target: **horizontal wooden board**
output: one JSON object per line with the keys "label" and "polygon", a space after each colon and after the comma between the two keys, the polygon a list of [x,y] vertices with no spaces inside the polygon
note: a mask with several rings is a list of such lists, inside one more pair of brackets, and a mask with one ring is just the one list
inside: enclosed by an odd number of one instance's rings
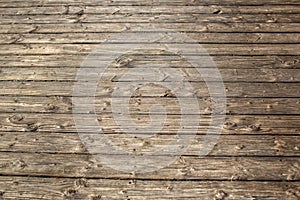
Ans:
{"label": "horizontal wooden board", "polygon": [[[300,137],[297,135],[290,136],[272,135],[221,135],[218,139],[217,143],[211,151],[206,157],[240,157],[244,156],[261,157],[285,156],[289,157],[294,156],[300,156],[300,145],[299,147]],[[69,154],[75,154],[90,155],[81,141],[79,135],[76,133],[53,133],[19,132],[1,132],[0,135],[1,141],[0,148],[0,152],[31,153]],[[137,138],[124,134],[106,134],[106,137],[110,139],[114,144],[122,147],[128,152],[133,153],[142,152],[146,153],[153,152],[174,140],[174,137],[169,135],[156,135],[149,138]],[[199,143],[202,137],[197,135],[192,141],[187,151],[182,154],[186,156],[198,156],[202,147]],[[280,158],[275,158],[273,159],[277,160]],[[107,152],[108,155],[111,152]]]}
{"label": "horizontal wooden board", "polygon": [[[163,38],[158,42],[162,43],[175,42],[187,43],[192,41],[195,43],[200,43],[204,44],[211,43],[223,44],[234,43],[250,44],[261,43],[272,43],[276,44],[285,43],[300,43],[300,34],[292,33],[231,33],[189,33],[185,34],[190,38],[190,41],[182,39],[181,41],[171,41],[168,39]],[[75,33],[71,34],[63,33],[61,34],[0,34],[0,44],[33,44],[37,43],[41,44],[56,43],[68,44],[81,43],[101,43],[106,42],[107,38],[113,33]],[[130,34],[123,33],[123,37],[130,37]],[[144,34],[142,33],[135,33],[136,36]]]}
{"label": "horizontal wooden board", "polygon": [[[228,97],[259,97],[286,98],[290,97],[291,98],[300,97],[300,85],[297,83],[244,83],[225,83],[226,95]],[[29,96],[72,96],[74,83],[70,82],[0,82],[0,94],[3,95],[20,96],[24,95]],[[155,87],[155,91],[151,85],[146,85],[138,90],[134,96],[144,96],[142,97],[150,96],[161,97],[166,95],[167,90],[159,87]],[[217,93],[211,93],[211,95],[207,91],[207,87],[205,83],[201,82],[193,82],[189,84],[194,88],[194,94],[199,97],[205,97],[209,96],[214,95],[214,97],[221,95]],[[97,97],[102,97],[107,96],[112,94],[114,86],[117,82],[102,82],[98,86],[98,90],[96,94]],[[86,93],[83,93],[83,96],[86,96]],[[157,82],[158,86],[161,82]],[[126,97],[125,95],[121,97]]]}
{"label": "horizontal wooden board", "polygon": [[[300,116],[258,116],[236,115],[227,116],[223,126],[222,134],[227,134],[299,134],[300,127],[299,122]],[[70,114],[44,114],[26,113],[22,114],[4,113],[0,115],[0,120],[1,124],[0,131],[10,131],[56,132],[77,132],[74,122],[74,117]],[[111,114],[106,114],[96,115],[99,122],[99,125],[105,133],[124,133],[128,129],[133,128],[133,126],[123,127],[122,131]],[[170,134],[172,135],[177,134],[181,121],[181,115],[168,115],[166,120],[161,128],[157,133],[160,134]],[[199,121],[199,126],[186,125],[182,133],[189,134],[207,134],[208,127],[210,127],[211,117],[202,115]],[[133,114],[128,119],[128,121],[132,120],[138,123],[141,127],[148,125],[149,115]],[[153,130],[141,130],[139,134],[153,134]],[[161,116],[158,115],[153,119],[153,123],[157,123],[157,120],[161,120]],[[195,121],[195,116],[189,115],[184,118],[190,118],[192,122]],[[92,126],[85,132],[93,131],[96,127]],[[79,117],[87,117],[89,114],[80,114]]]}
{"label": "horizontal wooden board", "polygon": [[[290,82],[300,82],[300,69],[265,69],[262,68],[258,69],[219,69],[220,73],[224,82]],[[50,81],[76,81],[77,68],[63,68],[59,69],[53,68],[15,68],[9,67],[7,68],[1,68],[0,79],[2,81],[41,81],[45,80]],[[117,81],[120,79],[123,81],[131,81],[138,80],[141,75],[140,71],[133,72],[127,71],[131,68],[110,68],[106,73],[102,74],[101,79],[103,80],[110,81],[114,77],[113,81]],[[182,73],[184,76],[186,81],[194,81],[199,82],[204,81],[200,73],[196,69],[192,68],[184,68],[189,66],[184,66],[181,68],[180,66],[176,66],[178,73]],[[169,64],[162,62],[160,63],[150,63],[144,66],[138,65],[146,69],[152,68],[154,71],[165,68],[164,66]],[[158,81],[164,78],[154,76],[157,74],[153,73],[143,79],[146,81],[156,80]],[[213,73],[215,69],[204,69],[208,73]],[[121,78],[124,73],[130,77],[126,78]],[[18,71],[18,73],[14,72]],[[134,67],[135,65],[131,66]]]}
{"label": "horizontal wooden board", "polygon": [[[101,163],[101,156],[98,160],[88,155],[43,154],[13,153],[0,153],[0,171],[2,175],[10,175],[59,177],[74,177],[97,178],[124,178],[128,179],[133,178],[145,179],[184,180],[224,180],[228,181],[233,180],[249,180],[253,181],[262,180],[299,180],[300,176],[298,172],[300,163],[299,158],[250,158],[245,158],[241,157],[237,158],[208,158],[190,157],[180,156],[175,162],[170,165],[151,173],[137,173],[133,175],[130,173],[119,172],[116,170],[108,168],[105,163]],[[111,159],[122,159],[122,156],[110,155]],[[142,165],[142,163],[137,163]]]}
{"label": "horizontal wooden board", "polygon": [[[236,6],[239,5],[260,5],[258,6],[265,5],[299,5],[299,2],[296,0],[288,0],[283,2],[279,2],[276,0],[238,0],[233,2],[232,0],[225,0],[220,2],[219,0],[206,0],[200,1],[188,0],[184,1],[172,0],[148,0],[144,1],[134,0],[116,0],[112,1],[108,0],[101,1],[101,5],[109,6],[114,5],[124,6],[129,5],[133,6],[140,5],[153,5],[151,6],[158,5],[160,6],[173,5],[183,6],[188,5],[232,5]],[[56,4],[56,5],[61,4],[66,5],[64,4],[71,5],[99,5],[99,1],[95,0],[89,0],[85,1],[81,0],[73,0],[69,1],[63,0],[50,0],[46,1],[34,0],[29,2],[25,2],[21,0],[12,0],[14,1],[3,0],[1,6],[6,7],[10,7],[17,6],[21,7],[32,6],[41,5],[39,6],[44,6]]]}
{"label": "horizontal wooden board", "polygon": [[[263,69],[269,69],[286,68],[288,69],[293,68],[297,69],[300,68],[300,56],[288,56],[285,55],[281,56],[214,56],[212,57],[216,66],[221,69],[221,68],[238,69]],[[10,67],[14,68],[17,67],[21,70],[22,67],[39,67],[58,68],[62,71],[62,68],[67,67],[79,68],[86,57],[86,55],[42,55],[44,56],[36,55],[10,55],[6,56],[0,56],[0,67]],[[182,60],[178,60],[178,57],[164,56],[157,57],[157,56],[144,55],[142,56],[135,55],[133,60],[131,61],[132,65],[142,66],[151,63],[155,64],[163,61],[167,63],[171,67],[179,66],[183,66]],[[212,67],[211,65],[206,67]]]}
{"label": "horizontal wooden board", "polygon": [[155,200],[160,199],[164,200],[169,199],[202,199],[207,200],[214,199],[226,198],[230,200],[239,200],[241,199],[250,200],[255,198],[260,199],[277,199],[296,200],[298,197],[300,184],[297,182],[256,182],[226,181],[222,182],[210,181],[168,181],[164,180],[160,181],[128,180],[90,179],[83,179],[79,178],[75,179],[23,177],[18,177],[9,176],[5,177],[0,177],[0,184],[3,198],[8,199],[21,199],[28,200],[41,198],[50,200],[55,199],[59,200],[66,199],[109,199],[113,200],[126,199],[136,200],[145,199]]}
{"label": "horizontal wooden board", "polygon": [[143,13],[148,14],[150,13],[155,14],[185,14],[189,13],[198,14],[239,14],[243,13],[246,14],[259,14],[266,13],[270,14],[279,13],[300,13],[300,7],[296,6],[288,5],[271,5],[259,6],[255,7],[251,6],[221,6],[217,5],[201,6],[194,5],[186,6],[124,6],[104,6],[100,5],[92,6],[84,6],[62,5],[54,6],[48,5],[43,7],[40,6],[36,7],[22,7],[22,9],[14,7],[4,8],[0,6],[0,13],[3,15],[31,15],[44,14],[48,15],[55,14],[76,14],[80,13],[91,14],[117,14],[115,13],[124,14],[139,14]]}
{"label": "horizontal wooden board", "polygon": [[0,24],[0,33],[14,33],[18,34],[27,33],[92,33],[103,33],[120,32],[125,31],[129,29],[133,31],[146,31],[150,28],[157,28],[157,26],[161,28],[169,29],[171,31],[198,32],[196,33],[203,32],[221,32],[225,33],[238,32],[242,33],[246,32],[251,33],[262,33],[267,32],[280,33],[284,33],[288,32],[293,33],[299,33],[300,23],[210,23],[203,22],[201,23],[180,23],[162,23],[158,25],[141,23],[76,23],[68,24],[64,23],[58,24],[8,24]]}
{"label": "horizontal wooden board", "polygon": [[[296,98],[226,98],[227,106],[227,114],[254,115],[273,115],[286,113],[296,115],[300,113],[300,100]],[[76,111],[72,111],[71,100],[67,97],[60,96],[52,97],[36,97],[32,96],[28,97],[17,96],[19,97],[7,96],[2,96],[0,99],[0,113],[5,113],[71,113]],[[178,111],[178,105],[176,105],[177,101],[175,98],[145,98],[132,98],[129,105],[120,104],[119,106],[130,106],[130,112],[136,113],[147,114],[149,113],[149,108],[154,103],[160,103],[167,108],[167,111],[173,113]],[[203,114],[210,114],[212,110],[208,109],[211,104],[208,98],[198,98],[200,113]],[[98,98],[95,100],[96,112],[102,109],[108,108],[109,102],[111,102],[111,98]]]}
{"label": "horizontal wooden board", "polygon": [[[300,44],[239,44],[226,44],[222,45],[216,44],[206,44],[202,45],[207,52],[213,56],[216,55],[299,55],[296,49],[300,49]],[[24,44],[12,44],[8,45],[0,45],[0,55],[17,55],[21,54],[26,55],[40,55],[63,54],[71,55],[74,54],[82,54],[86,55],[97,48],[100,48],[99,44]],[[186,55],[207,55],[206,51],[202,53],[195,53],[195,49],[198,49],[198,44],[189,44],[189,48],[182,44],[173,44],[173,48],[177,46],[178,49],[185,47]],[[107,55],[111,55],[111,52],[116,53],[124,53],[121,49],[117,52],[118,47],[120,47],[120,44],[106,44],[107,50]],[[162,53],[159,51],[148,52],[150,53],[157,54]],[[104,45],[102,43],[102,48]]]}
{"label": "horizontal wooden board", "polygon": [[279,14],[254,14],[256,15],[248,14],[224,14],[220,15],[210,14],[146,14],[123,14],[115,13],[117,14],[109,15],[104,14],[102,15],[85,14],[81,15],[74,14],[58,15],[11,15],[13,16],[5,15],[1,16],[0,24],[46,24],[77,23],[143,23],[180,23],[201,23],[205,22],[222,23],[296,23],[300,22],[298,14],[293,15]]}

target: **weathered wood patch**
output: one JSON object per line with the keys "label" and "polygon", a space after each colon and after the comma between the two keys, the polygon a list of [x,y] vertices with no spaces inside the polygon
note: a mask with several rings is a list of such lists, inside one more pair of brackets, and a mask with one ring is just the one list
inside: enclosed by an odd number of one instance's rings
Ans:
{"label": "weathered wood patch", "polygon": [[[298,200],[300,196],[299,172],[300,108],[300,60],[299,53],[300,45],[299,0],[278,1],[274,0],[195,0],[113,0],[45,0],[1,0],[0,6],[0,199],[126,199],[197,199],[218,200],[269,199]],[[216,65],[219,70],[225,85],[227,105],[226,117],[221,129],[222,134],[210,153],[206,157],[198,158],[199,152],[203,146],[201,142],[211,124],[213,100],[202,76],[180,56],[156,50],[141,51],[125,55],[126,59],[116,63],[114,59],[99,83],[95,100],[95,110],[77,110],[76,114],[82,117],[95,113],[99,124],[103,128],[104,134],[113,144],[135,155],[146,154],[161,148],[177,139],[176,133],[181,124],[181,110],[178,100],[184,96],[176,96],[168,89],[158,85],[169,80],[162,74],[145,77],[145,81],[158,80],[154,83],[140,87],[131,96],[125,95],[114,96],[113,100],[130,98],[129,104],[113,105],[111,95],[116,86],[125,82],[134,82],[139,78],[139,74],[131,73],[129,78],[122,79],[123,74],[135,67],[156,71],[164,67],[171,67],[184,75],[184,81],[192,86],[199,105],[199,128],[192,123],[186,124],[183,135],[195,135],[188,149],[170,165],[150,173],[124,173],[111,168],[95,159],[80,139],[74,121],[72,95],[77,72],[86,56],[111,34],[126,31],[140,33],[154,26],[170,29],[174,32],[182,32],[194,40],[185,51],[193,53],[192,48],[201,44],[213,58],[215,65],[204,66],[208,75]],[[128,108],[131,116],[123,122],[128,123],[132,120],[143,127],[149,124],[151,106],[158,103],[164,106],[168,114],[163,128],[155,134],[149,130],[140,131],[137,135],[124,131],[114,119],[112,108]],[[152,113],[153,122],[159,123],[164,113],[162,109]],[[105,151],[106,155],[126,161],[124,155]],[[175,43],[174,38],[166,37],[158,42],[166,45]],[[191,121],[195,119],[193,107],[183,116]],[[119,44],[106,43],[108,52]],[[161,151],[159,156],[166,159],[170,154]],[[85,97],[77,96],[83,102]],[[124,42],[130,37],[125,35]],[[209,56],[203,53],[202,58]],[[186,43],[184,39],[178,43]],[[223,117],[220,112],[217,117]],[[143,138],[138,134],[149,137]]]}

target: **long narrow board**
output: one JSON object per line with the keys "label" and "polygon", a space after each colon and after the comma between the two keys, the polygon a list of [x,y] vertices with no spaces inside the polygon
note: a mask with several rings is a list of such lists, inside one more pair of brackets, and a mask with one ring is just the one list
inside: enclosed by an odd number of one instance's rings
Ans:
{"label": "long narrow board", "polygon": [[[217,143],[207,156],[208,158],[221,157],[254,157],[252,158],[259,157],[263,160],[263,157],[275,157],[274,160],[280,160],[280,157],[295,157],[300,156],[299,138],[298,134],[292,135],[273,135],[221,135],[218,140]],[[1,139],[0,152],[31,153],[62,154],[72,154],[89,155],[85,147],[83,146],[79,136],[77,133],[53,133],[41,132],[37,133],[23,132],[1,132],[0,135]],[[129,142],[125,145],[122,141],[135,140],[137,144],[144,147],[157,145],[158,148],[162,147],[162,143],[169,143],[173,138],[168,135],[157,135],[150,138],[148,142],[146,142],[140,139],[135,139],[125,134],[106,134],[106,137],[109,138],[125,148],[129,152],[134,153]],[[192,140],[191,145],[183,155],[188,156],[198,156],[201,149],[199,142],[202,136],[197,136]],[[150,152],[151,148],[147,150]],[[13,158],[16,156],[10,156]]]}
{"label": "long narrow board", "polygon": [[24,15],[20,16],[16,15],[11,16],[5,15],[1,16],[0,24],[43,24],[77,23],[132,23],[153,23],[151,24],[160,23],[202,23],[206,22],[215,23],[279,23],[296,23],[300,22],[298,15],[272,14],[258,14],[254,15],[248,14],[225,14],[221,15],[209,14],[145,14],[117,14],[111,15],[93,15],[91,14],[77,15]]}
{"label": "long narrow board", "polygon": [[[263,199],[281,199],[294,200],[298,198],[300,184],[297,182],[292,183],[278,182],[240,182],[224,181],[220,182],[216,181],[202,181],[198,182],[190,181],[167,181],[131,180],[88,179],[72,178],[73,179],[59,178],[15,177],[7,176],[5,177],[0,177],[1,195],[3,198],[28,199],[46,199],[50,200],[55,199],[96,199],[108,198],[113,200],[122,199],[131,199],[135,200],[142,199],[149,199],[154,200],[159,198],[163,200],[172,198],[179,199],[210,199],[222,197],[233,200],[260,198]],[[144,191],[147,187],[147,192]]]}
{"label": "long narrow board", "polygon": [[[299,124],[300,116],[252,116],[246,115],[244,116],[235,115],[231,116],[227,116],[222,133],[223,134],[275,134],[299,134],[300,125]],[[18,131],[22,132],[26,131],[39,132],[63,132],[67,133],[71,132],[73,133],[77,131],[71,114],[37,114],[33,113],[21,114],[5,113],[0,115],[0,120],[1,124],[0,131]],[[115,122],[111,114],[100,114],[97,118],[101,127],[102,127],[105,133],[121,133],[123,132]],[[181,122],[181,114],[167,116],[167,121],[163,124],[165,125],[162,130],[157,133],[159,134],[167,134],[172,135],[177,134],[178,129]],[[198,126],[187,126],[182,132],[186,134],[207,134],[207,130],[210,125],[211,120],[211,116],[202,116]],[[135,114],[133,119],[139,121],[142,125],[147,126],[149,114]],[[184,117],[192,120],[196,120],[194,115],[188,115]],[[140,134],[153,134],[152,131],[145,131],[140,131]],[[92,131],[96,127],[91,127],[86,132]],[[89,114],[80,114],[81,117],[85,117]],[[155,121],[155,122],[161,118],[158,114]],[[132,120],[129,116],[128,121]]]}
{"label": "long narrow board", "polygon": [[90,6],[78,6],[68,5],[58,5],[57,6],[47,5],[43,7],[39,6],[35,7],[22,7],[22,5],[19,7],[0,7],[0,13],[3,15],[38,15],[73,14],[78,14],[82,13],[89,14],[117,14],[115,13],[124,14],[137,14],[148,13],[155,14],[186,14],[261,14],[265,13],[270,14],[288,14],[295,14],[300,13],[300,6],[284,5],[272,5],[260,6],[253,8],[253,6],[228,6],[220,5],[198,6],[170,6],[162,7],[164,6],[127,6],[104,6],[100,5]]}

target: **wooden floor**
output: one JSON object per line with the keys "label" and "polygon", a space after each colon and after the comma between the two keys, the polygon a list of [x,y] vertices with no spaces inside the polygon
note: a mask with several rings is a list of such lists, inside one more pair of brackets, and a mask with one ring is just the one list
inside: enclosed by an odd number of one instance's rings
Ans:
{"label": "wooden floor", "polygon": [[[292,0],[115,0],[0,0],[0,7],[0,153],[0,199],[88,199],[121,199],[125,200],[154,199],[260,200],[300,200],[300,22],[300,0]],[[109,34],[126,30],[138,31],[149,26],[154,25],[184,33],[204,47],[214,60],[221,74],[226,88],[227,104],[227,114],[222,133],[217,144],[207,157],[198,158],[199,146],[198,142],[207,129],[207,122],[201,129],[189,128],[186,133],[198,133],[189,149],[171,165],[151,173],[126,173],[111,169],[96,162],[83,145],[77,133],[72,114],[72,95],[76,74],[81,64],[86,57],[99,43],[104,42]],[[126,147],[130,151],[151,151],[151,144],[165,145],[172,140],[178,126],[179,110],[175,98],[158,90],[157,96],[143,96],[142,92],[133,97],[130,108],[133,118],[143,124],[149,120],[147,112],[154,99],[167,107],[172,113],[166,127],[150,141],[121,133],[110,114],[109,84],[119,80],[108,79],[106,88],[100,90],[96,99],[98,119],[108,137],[117,145]],[[130,58],[130,66],[124,65],[122,69],[140,65],[149,66],[170,65],[180,70],[185,70],[191,79],[191,83],[195,88],[204,122],[209,121],[211,102],[205,91],[205,83],[198,77],[176,56],[145,52],[141,54],[126,55]]]}

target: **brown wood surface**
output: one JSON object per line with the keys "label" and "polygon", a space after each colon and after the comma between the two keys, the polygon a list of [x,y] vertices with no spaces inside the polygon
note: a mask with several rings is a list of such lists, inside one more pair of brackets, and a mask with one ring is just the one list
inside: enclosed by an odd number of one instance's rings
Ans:
{"label": "brown wood surface", "polygon": [[133,22],[146,23],[173,23],[177,22],[186,23],[201,23],[205,22],[226,23],[243,23],[247,22],[256,23],[264,23],[268,22],[273,23],[277,22],[282,23],[299,23],[299,14],[292,15],[278,14],[225,14],[221,15],[209,14],[146,14],[117,14],[111,15],[92,15],[94,14],[74,15],[24,15],[20,16],[16,15],[11,16],[9,15],[3,15],[0,24],[11,24],[9,23],[18,24],[28,23],[32,24],[75,23],[96,23],[108,23],[106,22],[115,23],[117,22],[122,23],[129,23]]}
{"label": "brown wood surface", "polygon": [[[2,96],[0,99],[0,113],[43,113],[70,114],[72,113],[70,101],[71,102],[70,98],[61,96],[51,96],[53,97],[41,96],[36,97],[32,96]],[[299,98],[227,98],[227,114],[236,115],[236,114],[243,115],[274,115],[286,112],[291,115],[295,115],[299,114],[300,110],[299,106],[300,102]],[[151,105],[153,100],[158,101],[165,106],[167,106],[168,110],[172,112],[178,111],[178,107],[176,98],[156,98],[154,99],[150,97],[141,98],[137,97],[132,97],[132,100],[129,105],[131,110],[129,111],[144,114],[148,114],[148,109]],[[200,110],[201,114],[209,114],[210,112],[208,108],[211,104],[209,98],[198,98]],[[100,110],[108,107],[108,102],[112,102],[110,98],[100,98],[95,100],[95,106]],[[136,105],[137,101],[142,101],[139,106]],[[124,106],[124,104],[120,104],[120,106]]]}
{"label": "brown wood surface", "polygon": [[214,199],[220,199],[224,198],[237,200],[242,199],[250,200],[251,199],[281,199],[294,200],[298,198],[299,190],[299,182],[293,182],[289,183],[281,182],[253,181],[249,182],[215,181],[170,181],[162,180],[158,181],[152,180],[144,180],[130,179],[126,180],[112,179],[63,178],[33,177],[10,177],[4,176],[0,178],[1,191],[2,197],[8,199],[86,199],[111,199],[115,200],[120,199],[170,199],[174,198],[181,199],[203,199],[207,200]]}
{"label": "brown wood surface", "polygon": [[[102,33],[121,32],[129,29],[133,31],[146,30],[152,24],[141,23],[137,23],[131,22],[133,23],[75,23],[53,24],[0,24],[0,33],[13,33],[17,34],[22,33],[72,33],[76,32],[83,33]],[[158,25],[162,28],[172,29],[172,28],[176,27],[176,31],[192,32],[227,33],[239,32],[262,33],[268,32],[283,33],[299,33],[299,23],[215,23],[211,22],[193,23],[177,23],[161,23]]]}
{"label": "brown wood surface", "polygon": [[[247,44],[247,46],[242,44],[226,44],[222,45],[216,44],[208,44],[203,46],[211,56],[218,55],[299,55],[299,52],[295,52],[295,49],[300,49],[300,44]],[[70,55],[87,54],[99,46],[96,44],[31,44],[27,45],[21,44],[4,44],[0,46],[0,55],[17,55],[21,54],[26,55],[42,55],[63,54]],[[191,51],[186,54],[188,55],[194,55],[192,49],[190,49]],[[151,54],[157,54],[156,50],[148,53]],[[191,48],[193,49],[193,44],[191,44]],[[110,44],[116,46],[118,44]],[[195,47],[198,44],[194,44]],[[205,55],[204,53],[200,55]]]}
{"label": "brown wood surface", "polygon": [[131,6],[108,6],[98,5],[94,6],[62,5],[54,5],[56,6],[49,5],[46,7],[23,7],[20,10],[19,7],[0,7],[1,14],[6,15],[32,15],[43,14],[47,15],[54,14],[77,14],[82,11],[87,14],[114,14],[118,13],[121,14],[125,14],[132,13],[130,14],[146,13],[157,14],[168,13],[172,14],[177,13],[211,14],[226,13],[230,14],[247,13],[247,14],[252,13],[256,14],[257,13],[263,14],[264,13],[281,13],[285,14],[290,13],[300,13],[300,9],[298,6],[286,5],[272,5],[258,6],[253,9],[253,6],[231,6],[221,5],[215,4],[217,5],[205,6],[194,6],[192,5],[183,7],[179,5],[169,6],[151,6],[153,7],[145,6],[139,6],[139,10]]}
{"label": "brown wood surface", "polygon": [[[236,69],[236,70],[243,69],[269,69],[288,68],[286,69],[295,68],[300,68],[300,56],[275,55],[269,56],[229,56],[214,56],[214,63],[219,69],[223,68]],[[0,67],[17,67],[21,70],[22,67],[38,67],[57,68],[61,69],[67,67],[80,68],[82,61],[86,56],[84,55],[42,55],[44,56],[36,55],[6,55],[0,57]],[[182,64],[182,61],[178,60],[178,57],[174,57],[168,56],[169,57],[160,56],[158,60],[155,56],[147,55],[143,56],[135,56],[132,61],[133,65],[137,65],[140,66],[159,63],[165,63],[168,61],[172,61],[169,66],[172,67],[181,66],[183,67],[187,65]]]}
{"label": "brown wood surface", "polygon": [[[128,6],[129,5],[133,6],[140,5],[156,5],[160,6],[177,5],[212,5],[216,4],[237,6],[238,5],[259,5],[257,6],[266,5],[299,5],[299,2],[296,0],[290,0],[278,2],[277,0],[238,0],[233,2],[232,0],[226,0],[222,1],[216,0],[202,0],[204,1],[194,0],[181,1],[177,0],[147,0],[142,2],[138,0],[113,0],[115,1],[108,0],[104,0],[100,2],[105,6],[116,5],[120,5],[124,6],[124,5]],[[19,6],[23,7],[29,5],[49,5],[53,4],[58,5],[58,4],[81,5],[88,5],[90,4],[95,5],[99,5],[99,1],[95,0],[51,0],[45,1],[37,0],[33,0],[29,2],[25,2],[21,0],[14,0],[10,1],[8,0],[4,0],[0,2],[2,2],[4,6],[10,7]]]}
{"label": "brown wood surface", "polygon": [[[221,44],[228,43],[240,43],[244,44],[247,43],[251,44],[258,43],[273,43],[271,44],[289,43],[293,44],[298,43],[300,38],[299,34],[293,33],[287,33],[283,34],[277,33],[189,33],[186,35],[194,40],[194,43],[210,44],[215,43]],[[69,34],[71,33],[51,34],[30,34],[0,34],[0,44],[13,44],[11,43],[20,44],[30,44],[43,43],[41,44],[50,43],[57,44],[91,43],[98,43],[105,42],[106,38],[112,33],[77,33]],[[159,41],[162,43],[171,42],[165,39]]]}
{"label": "brown wood surface", "polygon": [[[274,135],[262,134],[253,135],[249,134],[237,135],[228,135],[224,134],[219,137],[219,142],[214,148],[208,156],[209,157],[251,157],[255,160],[255,157],[277,157],[279,159],[285,156],[296,158],[300,154],[299,147],[299,138],[297,134],[291,135],[282,135],[278,134]],[[27,132],[2,132],[0,133],[2,140],[0,150],[3,154],[8,152],[23,153],[37,153],[60,154],[74,154],[87,155],[89,154],[83,146],[77,133],[33,132],[35,133]],[[170,135],[160,134],[153,137],[149,140],[151,144],[147,150],[150,151],[151,145],[157,145],[161,147],[164,143],[171,141]],[[189,150],[183,156],[192,156],[196,157],[200,148],[199,140],[201,139],[201,135],[195,137]],[[132,140],[132,138],[126,139],[129,136],[115,133],[117,134],[107,134],[107,136],[113,140],[116,144],[120,144],[124,141]],[[123,144],[124,148],[131,152],[134,146],[127,142],[127,146]],[[142,140],[135,139],[138,144],[141,144]]]}
{"label": "brown wood surface", "polygon": [[[102,0],[1,0],[0,6],[0,199],[78,199],[82,200],[113,199],[131,200],[150,199],[257,200],[300,200],[300,54],[300,0],[294,0],[221,0]],[[95,112],[106,137],[114,144],[133,154],[147,154],[163,147],[175,139],[182,116],[177,98],[165,88],[148,85],[139,89],[131,98],[129,104],[112,105],[110,96],[116,84],[122,84],[121,75],[136,66],[155,69],[166,66],[172,67],[185,75],[185,81],[191,85],[199,103],[201,117],[199,127],[187,126],[183,134],[189,135],[196,134],[189,148],[172,164],[154,172],[142,173],[126,173],[112,169],[104,164],[88,151],[81,140],[74,123],[72,104],[73,87],[76,82],[76,75],[85,57],[112,33],[118,33],[128,30],[139,34],[151,27],[169,28],[172,32],[183,32],[194,41],[187,50],[191,55],[193,47],[201,44],[215,61],[215,66],[204,66],[208,74],[216,65],[222,76],[226,92],[226,116],[218,142],[207,156],[200,158],[201,142],[210,125],[212,102],[205,82],[186,61],[173,54],[155,50],[134,52],[124,55],[131,61],[123,66],[113,61],[99,83],[95,103]],[[145,127],[150,120],[149,109],[155,102],[165,106],[169,114],[164,128],[154,135],[151,131],[140,131],[139,134],[152,136],[144,139],[122,131],[111,113],[112,108],[130,107],[131,119]],[[84,118],[91,114],[89,110],[79,110],[76,114]],[[159,121],[165,112],[155,111],[153,121]],[[110,156],[123,160],[124,154],[105,153]],[[173,38],[164,38],[161,43],[174,44]],[[139,75],[133,73],[127,81],[135,82]],[[192,120],[196,117],[191,110],[184,117]],[[159,153],[163,159],[171,155],[165,153]],[[156,84],[166,81],[162,75]],[[125,95],[113,98],[118,99],[130,97]],[[106,44],[108,49],[118,44]],[[148,76],[146,80],[155,78]]]}
{"label": "brown wood surface", "polygon": [[[236,82],[230,82],[225,84],[227,97],[263,97],[270,98],[272,97],[285,98],[289,97],[294,98],[300,98],[300,87],[299,83],[258,83]],[[0,91],[2,95],[21,96],[19,95],[34,96],[72,96],[73,94],[74,82],[65,81],[61,82],[55,81],[49,81],[51,82],[50,86],[48,81],[35,82],[33,81],[25,82],[27,81],[9,81],[7,82],[0,82]],[[138,91],[137,95],[147,96],[151,96],[160,97],[165,95],[168,90],[164,88],[157,88],[154,94],[151,86],[145,86]],[[100,86],[97,89],[96,96],[102,97],[112,94],[114,85],[108,81],[97,84]],[[190,84],[194,89],[193,91],[196,96],[201,97],[205,97],[209,96],[205,82],[191,82]],[[216,98],[219,94],[215,94]]]}

